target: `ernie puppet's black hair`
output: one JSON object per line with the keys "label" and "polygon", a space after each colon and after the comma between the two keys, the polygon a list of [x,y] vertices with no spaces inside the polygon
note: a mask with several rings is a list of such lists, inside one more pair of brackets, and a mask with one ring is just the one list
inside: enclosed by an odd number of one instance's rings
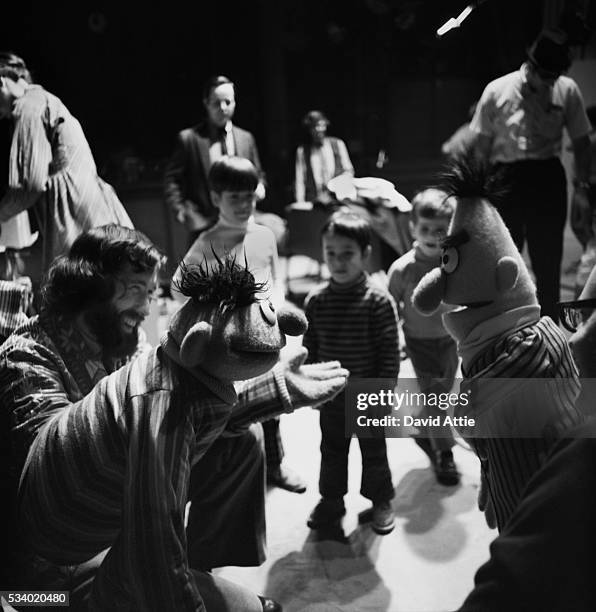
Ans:
{"label": "ernie puppet's black hair", "polygon": [[257,283],[248,268],[246,256],[244,266],[237,264],[235,255],[226,254],[222,260],[212,249],[216,261],[210,267],[205,259],[202,264],[190,264],[180,263],[181,276],[174,284],[175,288],[187,297],[191,298],[195,303],[216,306],[221,313],[238,308],[246,306],[258,301],[260,293],[264,292],[266,283]]}
{"label": "ernie puppet's black hair", "polygon": [[473,151],[450,161],[439,175],[439,187],[445,191],[449,196],[453,196],[459,199],[484,199],[498,207],[503,201],[508,192],[503,172],[496,170],[487,162],[481,159]]}

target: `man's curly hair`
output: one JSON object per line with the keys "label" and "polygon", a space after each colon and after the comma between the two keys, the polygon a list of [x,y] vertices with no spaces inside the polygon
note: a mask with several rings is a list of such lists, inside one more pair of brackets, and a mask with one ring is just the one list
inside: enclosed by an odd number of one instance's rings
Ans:
{"label": "man's curly hair", "polygon": [[42,309],[55,315],[75,316],[101,303],[111,301],[116,289],[115,277],[129,266],[134,272],[146,272],[154,269],[165,263],[165,258],[145,235],[133,229],[113,224],[108,224],[87,231],[78,236],[71,246],[68,254],[60,256],[52,263],[42,288]]}
{"label": "man's curly hair", "polygon": [[249,269],[245,255],[244,267],[238,264],[235,255],[228,254],[222,259],[213,251],[216,261],[210,266],[205,259],[202,264],[190,264],[180,263],[180,278],[174,282],[175,288],[187,297],[191,298],[195,304],[215,306],[222,314],[234,309],[247,306],[259,300],[259,295],[264,292],[266,283],[257,283]]}

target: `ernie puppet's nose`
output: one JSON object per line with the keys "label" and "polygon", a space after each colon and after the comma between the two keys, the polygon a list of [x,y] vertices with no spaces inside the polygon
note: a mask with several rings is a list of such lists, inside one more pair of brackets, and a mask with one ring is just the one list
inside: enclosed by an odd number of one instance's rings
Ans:
{"label": "ernie puppet's nose", "polygon": [[420,281],[413,292],[412,301],[416,309],[424,315],[432,315],[439,307],[445,291],[445,275],[440,268],[435,268],[426,274]]}
{"label": "ernie puppet's nose", "polygon": [[307,319],[302,311],[292,306],[284,306],[277,311],[277,318],[280,329],[284,334],[291,336],[298,336],[304,333],[308,326]]}

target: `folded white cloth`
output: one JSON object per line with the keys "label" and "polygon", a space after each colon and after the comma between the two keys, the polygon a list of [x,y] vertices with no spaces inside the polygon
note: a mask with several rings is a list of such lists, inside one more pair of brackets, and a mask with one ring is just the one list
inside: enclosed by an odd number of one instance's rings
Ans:
{"label": "folded white cloth", "polygon": [[369,200],[378,201],[388,208],[395,208],[402,212],[410,212],[412,207],[407,198],[398,192],[390,181],[381,178],[373,177],[367,177],[355,178],[348,174],[342,174],[330,180],[327,185],[328,189],[333,192],[338,200],[355,200],[359,198],[363,198]]}

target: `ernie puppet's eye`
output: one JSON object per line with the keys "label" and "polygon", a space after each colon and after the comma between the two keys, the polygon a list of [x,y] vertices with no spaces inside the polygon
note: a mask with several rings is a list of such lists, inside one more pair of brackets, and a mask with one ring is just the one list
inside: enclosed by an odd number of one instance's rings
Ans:
{"label": "ernie puppet's eye", "polygon": [[269,300],[264,300],[260,302],[260,308],[263,316],[266,322],[270,325],[275,325],[277,321],[277,316],[276,316],[274,307]]}
{"label": "ernie puppet's eye", "polygon": [[453,247],[448,248],[443,250],[441,257],[441,267],[445,273],[449,274],[453,273],[456,269],[458,265],[459,261],[459,255],[457,249]]}

